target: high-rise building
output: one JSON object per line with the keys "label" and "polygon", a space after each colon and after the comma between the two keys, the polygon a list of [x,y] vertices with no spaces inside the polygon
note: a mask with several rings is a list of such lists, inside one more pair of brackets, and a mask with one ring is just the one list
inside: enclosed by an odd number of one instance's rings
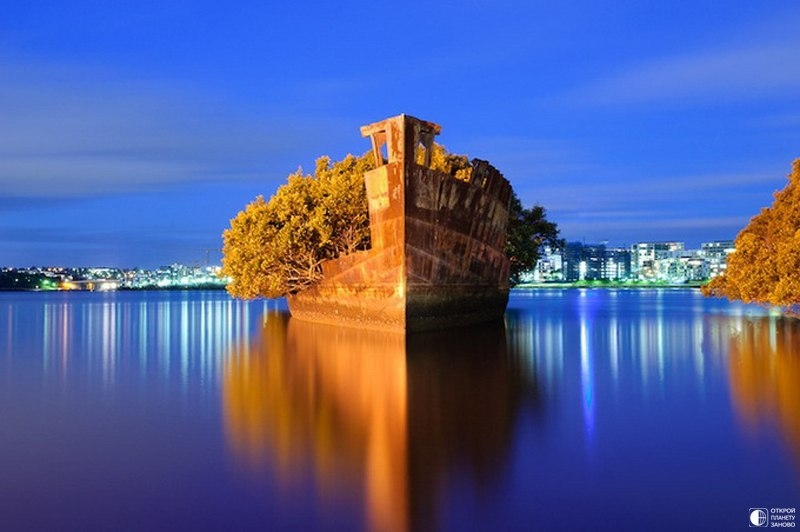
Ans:
{"label": "high-rise building", "polygon": [[628,280],[631,276],[631,254],[629,250],[625,248],[607,248],[605,252],[605,262],[604,266],[603,279],[614,280]]}
{"label": "high-rise building", "polygon": [[700,250],[683,250],[665,252],[656,262],[656,280],[677,284],[708,279],[708,268]]}
{"label": "high-rise building", "polygon": [[735,251],[734,241],[730,240],[721,240],[719,241],[705,242],[701,244],[701,253],[707,264],[708,270],[708,278],[713,278],[725,272],[728,256]]}
{"label": "high-rise building", "polygon": [[586,267],[583,256],[583,244],[580,242],[568,242],[563,252],[563,263],[564,279],[569,282],[581,280],[585,278]]}
{"label": "high-rise building", "polygon": [[570,282],[586,280],[600,280],[623,281],[632,280],[665,282],[677,284],[707,280],[723,272],[729,255],[733,252],[733,241],[727,240],[703,243],[701,249],[685,249],[684,242],[675,241],[665,242],[639,242],[628,248],[610,248],[604,244],[587,244],[580,242],[569,242],[563,250],[546,249],[535,270],[530,274],[530,280],[538,282],[562,280]]}
{"label": "high-rise building", "polygon": [[672,241],[666,241],[662,242],[642,242],[631,245],[631,265],[632,275],[635,279],[642,280],[654,280],[658,278],[658,266],[657,261],[668,256],[669,253],[684,250],[684,242]]}
{"label": "high-rise building", "polygon": [[[564,280],[563,263],[563,256],[561,250],[555,250],[546,245],[541,256],[529,280],[536,282],[553,281],[560,281]],[[528,280],[525,276],[523,280]]]}
{"label": "high-rise building", "polygon": [[624,280],[630,278],[630,253],[627,249],[615,248],[609,248],[604,244],[586,244],[579,242],[569,242],[566,247],[564,257],[565,281],[598,280]]}

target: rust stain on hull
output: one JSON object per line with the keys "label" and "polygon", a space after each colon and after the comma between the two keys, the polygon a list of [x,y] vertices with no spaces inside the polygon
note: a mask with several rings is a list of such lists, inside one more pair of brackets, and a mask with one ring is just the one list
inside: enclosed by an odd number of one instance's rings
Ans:
{"label": "rust stain on hull", "polygon": [[[511,187],[507,180],[486,161],[474,160],[471,182],[462,181],[429,167],[434,136],[442,129],[437,125],[406,115],[400,115],[361,128],[362,134],[370,137],[378,167],[364,175],[370,216],[371,248],[323,263],[323,281],[287,299],[293,316],[301,320],[396,331],[429,330],[502,319],[507,304],[509,264],[504,252]],[[416,164],[418,150],[424,150],[423,164]]]}

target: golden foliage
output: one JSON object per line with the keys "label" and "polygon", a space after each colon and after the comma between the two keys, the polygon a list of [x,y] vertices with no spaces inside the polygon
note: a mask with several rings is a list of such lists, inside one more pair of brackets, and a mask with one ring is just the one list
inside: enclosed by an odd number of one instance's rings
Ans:
{"label": "golden foliage", "polygon": [[[469,160],[468,156],[449,153],[444,146],[434,142],[431,153],[430,167],[435,170],[443,172],[452,176],[462,181],[470,182],[472,174],[472,165]],[[421,146],[416,155],[416,160],[417,164],[423,164],[425,153],[425,149]]]}
{"label": "golden foliage", "polygon": [[[363,174],[374,167],[373,155],[369,152],[359,157],[350,155],[335,163],[326,155],[317,160],[314,175],[303,175],[301,170],[289,176],[286,184],[280,187],[268,202],[260,195],[232,220],[230,228],[223,232],[223,268],[221,274],[232,279],[227,288],[234,297],[249,299],[260,297],[275,298],[298,292],[319,280],[322,274],[321,265],[323,261],[369,247],[369,217]],[[466,181],[471,177],[472,167],[467,156],[450,154],[440,145],[434,143],[430,167]],[[417,153],[420,163],[424,158],[424,148]]]}
{"label": "golden foliage", "polygon": [[286,184],[280,187],[267,203],[260,195],[231,221],[231,227],[223,233],[223,275],[232,278],[227,290],[233,296],[248,299],[259,297],[275,298],[299,291],[321,278],[321,261],[369,247],[369,222],[363,173],[375,166],[370,154],[359,157],[349,155],[341,161],[332,163],[329,157],[318,158],[314,176],[304,175],[299,171],[289,176]]}
{"label": "golden foliage", "polygon": [[725,273],[703,287],[703,293],[708,296],[720,296],[750,302],[790,307],[800,303],[800,158],[793,162],[793,171],[788,177],[789,182],[784,189],[775,193],[773,206],[762,209],[738,235],[735,242],[735,252],[729,256]]}
{"label": "golden foliage", "polygon": [[[320,280],[323,261],[369,248],[369,216],[363,174],[375,167],[371,151],[359,157],[349,155],[341,161],[333,162],[326,155],[317,160],[314,175],[304,175],[301,169],[289,176],[287,182],[267,201],[260,195],[232,220],[230,228],[223,232],[223,266],[221,274],[232,279],[227,288],[234,297],[249,299],[260,297],[275,298],[298,292]],[[538,259],[540,247],[545,244],[558,245],[556,225],[547,221],[542,206],[524,210],[515,194],[511,206],[507,252],[512,262],[512,284],[520,272],[533,267]],[[430,159],[431,168],[466,182],[471,181],[473,168],[468,156],[449,153],[443,146],[434,142]],[[425,149],[420,146],[415,155],[418,165],[425,160]]]}

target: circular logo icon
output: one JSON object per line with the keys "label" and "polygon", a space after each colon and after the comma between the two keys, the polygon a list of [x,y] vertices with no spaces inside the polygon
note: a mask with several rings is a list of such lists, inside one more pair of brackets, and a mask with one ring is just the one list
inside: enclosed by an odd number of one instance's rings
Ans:
{"label": "circular logo icon", "polygon": [[766,525],[767,519],[767,512],[763,509],[753,509],[750,514],[750,521],[753,526],[758,527],[762,527]]}

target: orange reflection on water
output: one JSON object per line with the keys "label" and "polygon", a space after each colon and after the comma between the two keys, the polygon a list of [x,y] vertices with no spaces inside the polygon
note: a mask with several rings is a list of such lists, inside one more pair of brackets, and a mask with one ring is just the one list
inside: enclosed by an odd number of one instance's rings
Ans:
{"label": "orange reflection on water", "polygon": [[224,405],[226,430],[231,446],[248,467],[257,471],[274,462],[281,484],[291,487],[311,467],[316,485],[324,499],[333,500],[342,489],[357,490],[362,481],[366,499],[367,522],[373,530],[407,530],[406,436],[407,432],[405,340],[403,335],[308,324],[279,315],[270,315],[266,321],[260,341],[245,347],[229,359],[224,378]]}
{"label": "orange reflection on water", "polygon": [[[223,395],[226,434],[234,456],[249,474],[274,477],[287,495],[296,495],[310,477],[323,501],[333,506],[345,497],[363,507],[365,527],[374,530],[438,529],[440,497],[449,478],[467,478],[479,485],[490,481],[502,471],[510,449],[515,421],[523,396],[529,395],[519,359],[509,354],[504,326],[483,327],[409,336],[304,323],[279,314],[268,316],[261,334],[229,357],[225,372]],[[466,475],[451,473],[466,469]]]}
{"label": "orange reflection on water", "polygon": [[763,317],[743,319],[740,330],[730,336],[729,352],[730,356],[729,375],[734,405],[742,423],[751,434],[756,435],[765,430],[773,430],[776,425],[800,467],[800,322],[793,319]]}

